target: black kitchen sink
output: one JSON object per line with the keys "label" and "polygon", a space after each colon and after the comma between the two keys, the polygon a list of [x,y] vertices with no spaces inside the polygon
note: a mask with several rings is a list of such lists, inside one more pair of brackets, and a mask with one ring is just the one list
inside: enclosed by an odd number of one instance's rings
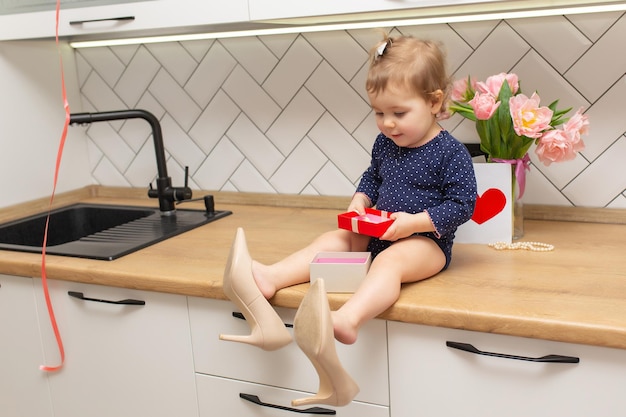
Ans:
{"label": "black kitchen sink", "polygon": [[[104,260],[112,260],[232,214],[230,211],[214,211],[209,213],[202,210],[178,209],[172,214],[163,217],[158,208],[131,206],[88,204],[80,203],[50,211],[50,215],[46,250],[46,254]],[[0,225],[0,250],[10,250],[35,253],[41,253],[47,216],[46,212]]]}

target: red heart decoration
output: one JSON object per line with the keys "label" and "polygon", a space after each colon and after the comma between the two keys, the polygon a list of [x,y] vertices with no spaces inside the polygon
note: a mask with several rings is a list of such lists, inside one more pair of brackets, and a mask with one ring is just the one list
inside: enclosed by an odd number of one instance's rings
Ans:
{"label": "red heart decoration", "polygon": [[471,219],[478,224],[483,224],[494,217],[503,210],[506,204],[506,197],[501,190],[494,188],[490,188],[483,193],[482,196],[478,195],[473,215]]}

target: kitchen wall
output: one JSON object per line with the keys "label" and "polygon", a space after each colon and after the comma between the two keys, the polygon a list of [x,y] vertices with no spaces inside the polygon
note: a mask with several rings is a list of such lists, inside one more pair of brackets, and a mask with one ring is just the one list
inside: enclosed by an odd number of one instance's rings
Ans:
{"label": "kitchen wall", "polygon": [[[60,55],[64,59],[68,99],[80,107],[80,99],[73,51],[68,46],[61,46],[61,55],[52,41],[0,42],[0,172],[2,188],[0,208],[50,195],[52,191],[54,170],[65,117],[61,88],[60,67]],[[84,132],[80,130],[71,130],[66,141],[57,190],[59,192],[75,189],[93,183],[87,157],[87,146]]]}
{"label": "kitchen wall", "polygon": [[[169,158],[168,167],[176,185],[182,183],[183,166],[190,166],[192,188],[294,194],[351,195],[369,159],[369,151],[377,132],[363,88],[367,65],[367,50],[381,38],[378,32],[371,30],[320,33],[82,49],[76,51],[77,72],[84,111],[100,111],[127,108],[145,108],[161,118]],[[409,34],[443,41],[448,53],[450,70],[458,78],[470,75],[480,79],[505,70],[518,73],[525,93],[537,90],[545,104],[561,98],[561,106],[584,107],[591,120],[591,134],[585,138],[586,150],[574,161],[543,167],[534,156],[525,198],[526,203],[577,206],[626,208],[626,123],[624,99],[626,95],[626,56],[623,52],[623,41],[626,37],[626,14],[611,13],[398,28],[392,34]],[[148,125],[141,121],[93,124],[87,131],[92,181],[103,185],[146,187],[155,174],[153,151]],[[463,142],[478,142],[473,124],[456,116],[442,124]]]}

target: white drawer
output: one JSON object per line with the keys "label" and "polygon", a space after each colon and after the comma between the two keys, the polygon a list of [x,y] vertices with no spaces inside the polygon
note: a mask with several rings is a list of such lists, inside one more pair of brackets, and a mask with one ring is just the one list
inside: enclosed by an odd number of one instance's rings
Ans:
{"label": "white drawer", "polygon": [[[622,350],[460,330],[389,322],[389,337],[391,396],[391,409],[394,417],[487,416],[499,417],[503,416],[512,417],[596,416],[609,417],[625,416],[626,402],[623,392],[626,382],[626,351]],[[547,355],[560,355],[579,359],[580,363],[552,363],[513,359],[540,358]],[[457,342],[471,345],[485,354],[474,354],[447,346],[447,342]]]}
{"label": "white drawer", "polygon": [[[200,417],[231,416],[252,416],[267,417],[271,416],[284,417],[306,415],[313,415],[308,413],[300,413],[257,404],[241,398],[239,394],[245,394],[256,396],[260,402],[277,406],[291,408],[291,399],[304,397],[306,393],[224,378],[200,374],[196,374],[196,379]],[[389,407],[353,401],[345,407],[335,407],[324,405],[310,405],[299,407],[298,410],[303,410],[315,407],[319,407],[329,410],[335,410],[338,417],[389,417]]]}
{"label": "white drawer", "polygon": [[[279,350],[269,352],[246,344],[219,340],[219,334],[250,334],[249,327],[244,320],[233,317],[232,313],[237,310],[232,302],[203,298],[189,297],[189,309],[195,367],[196,372],[314,393],[318,390],[319,379],[311,363],[294,342]],[[355,399],[385,406],[389,405],[389,393],[386,332],[386,322],[382,320],[372,320],[361,329],[358,341],[352,345],[344,345],[337,342],[337,351],[343,365],[360,387],[360,392]],[[295,313],[294,309],[276,308],[285,323],[292,324]]]}

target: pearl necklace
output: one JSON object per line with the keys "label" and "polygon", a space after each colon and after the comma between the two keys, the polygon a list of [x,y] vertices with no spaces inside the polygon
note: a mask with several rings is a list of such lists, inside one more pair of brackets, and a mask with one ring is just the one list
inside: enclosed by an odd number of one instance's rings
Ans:
{"label": "pearl necklace", "polygon": [[510,244],[503,242],[496,242],[488,244],[488,246],[497,250],[526,250],[538,252],[545,252],[554,250],[554,245],[549,244],[540,242],[518,242]]}

